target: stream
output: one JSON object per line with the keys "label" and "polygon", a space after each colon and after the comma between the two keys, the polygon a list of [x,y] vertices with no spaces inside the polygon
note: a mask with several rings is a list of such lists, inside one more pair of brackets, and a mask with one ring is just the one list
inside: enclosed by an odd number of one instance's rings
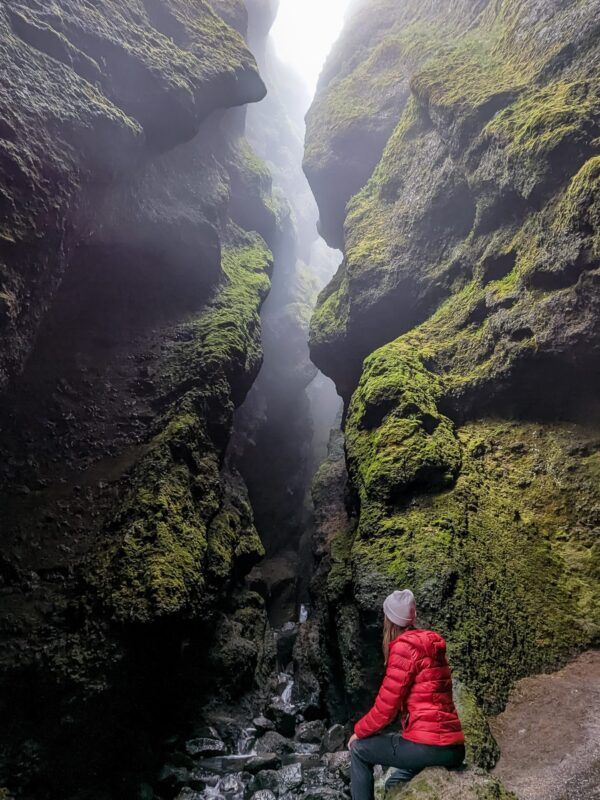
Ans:
{"label": "stream", "polygon": [[[349,751],[344,747],[348,733],[342,725],[328,726],[326,719],[315,718],[310,697],[304,697],[299,693],[294,662],[284,663],[279,660],[264,692],[237,708],[217,705],[211,708],[189,740],[177,740],[159,776],[158,785],[148,791],[182,800],[272,800],[277,797],[287,800],[298,797],[308,800],[327,798],[342,800],[349,797]],[[301,628],[308,620],[308,609],[302,605],[298,621],[286,623],[281,629],[272,631],[276,645],[279,638],[287,639],[287,648],[278,648],[278,652],[289,652]],[[310,708],[309,719],[304,716]]]}

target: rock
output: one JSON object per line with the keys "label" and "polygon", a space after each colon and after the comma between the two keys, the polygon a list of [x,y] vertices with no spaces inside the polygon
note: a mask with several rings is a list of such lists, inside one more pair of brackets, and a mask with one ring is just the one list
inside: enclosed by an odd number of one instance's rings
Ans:
{"label": "rock", "polygon": [[278,773],[278,777],[281,789],[284,791],[289,791],[298,788],[303,782],[303,772],[301,764],[293,764],[283,767]]}
{"label": "rock", "polygon": [[323,756],[323,761],[329,770],[333,772],[337,772],[347,784],[350,780],[350,773],[351,755],[348,750],[332,753],[328,753]]}
{"label": "rock", "polygon": [[202,760],[198,762],[198,767],[202,770],[209,772],[225,774],[228,773],[237,773],[245,771],[253,775],[262,770],[278,770],[281,766],[281,758],[279,754],[272,752],[262,752],[256,755],[241,755],[217,757]]}
{"label": "rock", "polygon": [[329,788],[333,790],[344,790],[344,784],[337,775],[335,775],[324,766],[317,767],[306,767],[303,771],[304,785],[306,789],[311,791]]}
{"label": "rock", "polygon": [[253,719],[252,724],[256,728],[258,733],[261,734],[275,729],[275,725],[273,721],[264,716],[260,716]]}
{"label": "rock", "polygon": [[196,738],[186,742],[185,748],[187,753],[191,756],[196,757],[209,757],[222,755],[227,752],[226,745],[220,739],[214,738]]}
{"label": "rock", "polygon": [[343,749],[345,742],[345,730],[343,726],[339,724],[335,724],[327,731],[322,741],[322,751],[325,753],[334,753]]}
{"label": "rock", "polygon": [[226,795],[238,795],[242,793],[244,789],[243,783],[240,774],[232,774],[224,777],[219,783],[219,789]]}
{"label": "rock", "polygon": [[298,635],[298,625],[293,623],[289,623],[276,633],[276,646],[278,662],[282,667],[286,667],[291,662],[295,643]]}
{"label": "rock", "polygon": [[297,727],[295,737],[298,742],[307,743],[319,743],[324,739],[326,732],[325,723],[321,720],[303,722]]}
{"label": "rock", "polygon": [[194,738],[216,739],[220,738],[218,730],[214,727],[210,725],[203,725],[193,726],[193,734]]}
{"label": "rock", "polygon": [[189,787],[184,787],[177,796],[175,800],[203,800],[204,796],[205,796],[203,792],[199,792]]}
{"label": "rock", "polygon": [[495,778],[481,770],[449,771],[438,768],[424,770],[405,786],[391,791],[386,794],[386,800],[517,800],[516,796],[510,792]]}
{"label": "rock", "polygon": [[294,752],[298,754],[319,754],[321,751],[321,744],[305,743],[294,741],[292,745]]}
{"label": "rock", "polygon": [[161,770],[158,777],[158,781],[160,785],[169,787],[171,789],[177,789],[183,786],[189,782],[190,772],[186,767],[178,767],[171,764],[166,764]]}
{"label": "rock", "polygon": [[287,752],[291,752],[293,749],[293,743],[278,732],[274,731],[269,731],[256,741],[255,749],[258,754],[271,753],[281,754]]}
{"label": "rock", "polygon": [[251,800],[276,800],[276,795],[272,791],[266,790],[260,790],[252,795]]}
{"label": "rock", "polygon": [[316,767],[322,764],[322,759],[319,751],[318,753],[297,753],[297,752],[282,754],[282,764],[286,766],[290,764],[298,764],[309,767]]}
{"label": "rock", "polygon": [[469,765],[491,770],[495,765],[499,756],[499,748],[493,736],[486,716],[473,695],[466,686],[456,679],[453,679],[453,696],[465,735],[466,743],[466,759]]}
{"label": "rock", "polygon": [[346,796],[341,789],[325,787],[323,788],[316,788],[308,790],[301,795],[301,800],[343,800]]}
{"label": "rock", "polygon": [[289,703],[280,698],[278,698],[268,705],[266,715],[274,721],[277,732],[287,737],[293,736],[295,731],[296,723],[297,708]]}
{"label": "rock", "polygon": [[279,792],[280,783],[279,778],[279,772],[272,769],[265,769],[258,772],[257,773],[248,784],[248,792],[251,793],[263,790],[268,790],[275,793]]}
{"label": "rock", "polygon": [[253,775],[264,770],[276,770],[280,768],[282,763],[281,758],[277,753],[263,753],[262,754],[251,756],[245,764],[244,769]]}

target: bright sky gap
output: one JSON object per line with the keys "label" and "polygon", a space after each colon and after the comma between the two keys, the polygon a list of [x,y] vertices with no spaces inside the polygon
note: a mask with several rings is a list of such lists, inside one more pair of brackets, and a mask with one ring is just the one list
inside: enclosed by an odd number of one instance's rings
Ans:
{"label": "bright sky gap", "polygon": [[343,25],[345,13],[350,0],[280,0],[279,12],[271,34],[278,56],[287,64],[303,79],[312,97],[323,64],[332,46],[338,37]]}

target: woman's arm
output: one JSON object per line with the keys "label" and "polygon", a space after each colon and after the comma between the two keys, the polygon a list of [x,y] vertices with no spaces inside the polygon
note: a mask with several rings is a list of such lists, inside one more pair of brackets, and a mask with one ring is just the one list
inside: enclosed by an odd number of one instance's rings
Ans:
{"label": "woman's arm", "polygon": [[413,682],[415,673],[415,663],[412,657],[411,651],[403,642],[398,642],[393,648],[390,653],[385,675],[374,704],[370,711],[358,721],[354,728],[354,732],[358,738],[364,738],[375,734],[390,724],[402,708]]}

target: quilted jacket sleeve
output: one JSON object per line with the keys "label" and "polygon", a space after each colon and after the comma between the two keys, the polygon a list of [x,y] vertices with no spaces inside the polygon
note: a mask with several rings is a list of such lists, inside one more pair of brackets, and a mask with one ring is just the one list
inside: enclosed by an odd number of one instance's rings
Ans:
{"label": "quilted jacket sleeve", "polygon": [[402,709],[406,698],[410,691],[416,673],[416,661],[414,652],[411,646],[398,640],[392,645],[385,675],[374,704],[370,711],[356,723],[354,731],[358,738],[364,738],[375,734],[390,724]]}

